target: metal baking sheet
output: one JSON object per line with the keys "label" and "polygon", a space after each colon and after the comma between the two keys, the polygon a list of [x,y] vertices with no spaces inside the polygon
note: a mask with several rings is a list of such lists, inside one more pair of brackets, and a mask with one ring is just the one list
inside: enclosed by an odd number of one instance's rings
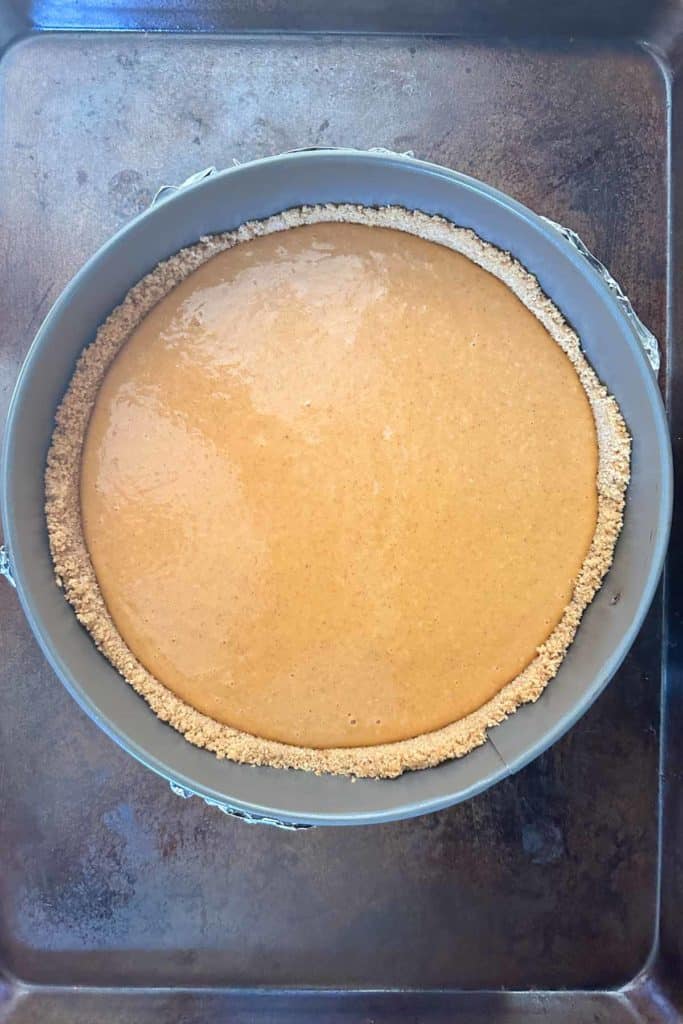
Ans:
{"label": "metal baking sheet", "polygon": [[[527,1021],[535,1016],[574,1021],[677,1020],[681,905],[679,750],[683,718],[677,640],[683,600],[683,572],[671,572],[628,659],[597,704],[563,740],[522,772],[468,803],[424,818],[382,826],[286,833],[234,821],[194,799],[182,800],[95,729],[45,666],[9,587],[0,587],[0,960],[0,1020],[19,1022],[230,1021],[314,1020]],[[625,2],[620,21],[606,4],[579,5],[574,26],[554,13],[545,38],[523,40],[524,8],[541,34],[544,14],[537,4],[500,5],[500,19],[462,3],[457,18],[434,2],[423,22],[407,5],[352,5],[341,25],[310,1],[293,17],[286,4],[242,4],[230,24],[216,5],[71,4],[31,3],[32,29],[19,4],[1,6],[7,46],[0,65],[0,417],[33,333],[53,299],[88,255],[153,196],[160,183],[179,181],[199,168],[315,144],[406,149],[489,181],[553,220],[573,228],[618,279],[644,321],[663,341],[662,387],[669,400],[677,459],[683,427],[683,398],[672,385],[677,371],[676,320],[681,301],[676,238],[679,82],[675,72],[680,48],[673,8]],[[681,527],[674,525],[672,567],[677,566]],[[297,33],[331,28],[355,30],[349,34]]]}

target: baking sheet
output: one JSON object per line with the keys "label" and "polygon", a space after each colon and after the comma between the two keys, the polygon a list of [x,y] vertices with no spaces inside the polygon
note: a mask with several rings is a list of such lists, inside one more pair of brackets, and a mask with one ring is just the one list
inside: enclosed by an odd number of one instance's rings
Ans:
{"label": "baking sheet", "polygon": [[[413,821],[356,829],[284,833],[235,822],[195,800],[181,801],[157,778],[126,756],[88,721],[45,666],[8,586],[0,588],[0,740],[3,758],[0,791],[0,958],[7,974],[27,984],[6,983],[5,1016],[11,1021],[271,1020],[288,1010],[294,1019],[447,1020],[456,1014],[519,1022],[545,1012],[560,1020],[617,1020],[664,1014],[675,981],[677,864],[673,843],[659,845],[659,799],[676,811],[675,792],[660,788],[663,604],[659,597],[631,654],[597,704],[563,740],[526,770],[465,805]],[[661,338],[670,337],[673,294],[667,287],[670,214],[668,74],[652,51],[620,38],[529,43],[412,36],[150,35],[89,32],[35,34],[9,49],[0,63],[0,416],[32,334],[62,286],[95,248],[151,199],[160,183],[180,181],[198,168],[314,144],[404,149],[487,180],[578,234],[621,283],[643,320]],[[663,954],[649,957],[659,933],[660,852],[664,860]],[[673,363],[665,358],[659,379],[669,390]],[[668,717],[681,713],[670,685]],[[327,994],[293,992],[323,987]]]}

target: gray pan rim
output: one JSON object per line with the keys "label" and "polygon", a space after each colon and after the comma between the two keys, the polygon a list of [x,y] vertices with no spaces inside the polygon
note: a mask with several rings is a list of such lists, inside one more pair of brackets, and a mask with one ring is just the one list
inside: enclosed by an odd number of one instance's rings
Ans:
{"label": "gray pan rim", "polygon": [[[529,209],[498,190],[464,174],[431,163],[397,155],[340,149],[303,151],[256,160],[220,172],[170,196],[133,219],[97,250],[65,287],[41,325],[23,363],[10,403],[3,448],[2,495],[2,521],[20,601],[30,626],[50,664],[64,686],[93,721],[120,746],[151,770],[194,794],[248,815],[261,816],[292,824],[341,825],[379,823],[422,815],[470,798],[525,766],[556,742],[586,712],[616,672],[634,642],[653,599],[664,564],[672,513],[673,472],[670,440],[666,414],[657,382],[633,329],[604,281],[563,237]],[[451,181],[507,208],[548,240],[584,277],[590,273],[593,288],[621,319],[623,336],[635,358],[655,423],[661,483],[651,559],[645,583],[630,622],[617,645],[568,712],[509,761],[503,758],[489,738],[485,746],[493,745],[499,763],[469,785],[420,799],[405,800],[396,792],[403,778],[372,783],[386,788],[385,806],[364,811],[361,804],[353,811],[317,806],[291,808],[274,803],[252,802],[194,778],[131,738],[124,725],[111,719],[63,660],[58,643],[43,616],[34,611],[31,588],[27,583],[26,564],[31,555],[22,541],[21,524],[14,512],[17,472],[20,468],[17,453],[17,423],[27,387],[33,375],[40,372],[41,359],[53,333],[83,281],[114,250],[124,245],[144,221],[154,222],[167,207],[185,202],[189,194],[222,181],[238,181],[240,176],[271,164],[283,164],[295,174],[298,163],[312,161],[342,164],[346,161],[380,163],[388,167],[410,165],[418,173]],[[219,765],[250,771],[284,774],[279,769],[238,767],[222,760]],[[352,786],[359,798],[366,780],[357,780]],[[153,714],[140,697],[140,713]],[[302,773],[300,790],[305,790],[306,773]],[[439,766],[417,774],[439,772]],[[202,754],[216,761],[214,755],[202,750]],[[522,707],[514,717],[525,715]]]}

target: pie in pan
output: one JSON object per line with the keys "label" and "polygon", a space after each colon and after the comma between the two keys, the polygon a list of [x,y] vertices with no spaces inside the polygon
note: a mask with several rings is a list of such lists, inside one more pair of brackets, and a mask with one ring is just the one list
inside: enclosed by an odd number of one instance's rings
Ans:
{"label": "pie in pan", "polygon": [[485,740],[488,729],[539,695],[555,674],[611,563],[621,526],[630,466],[630,438],[618,407],[587,362],[575,333],[529,272],[508,254],[445,219],[395,207],[331,205],[298,208],[200,241],[160,264],[128,293],[82,354],[58,412],[46,469],[46,521],[57,581],[99,649],[160,717],[198,745],[237,762],[386,779],[466,754]]}

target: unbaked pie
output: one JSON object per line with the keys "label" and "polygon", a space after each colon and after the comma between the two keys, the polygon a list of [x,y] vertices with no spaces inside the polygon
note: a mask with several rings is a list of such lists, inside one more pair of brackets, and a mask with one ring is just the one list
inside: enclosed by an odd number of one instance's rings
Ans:
{"label": "unbaked pie", "polygon": [[582,617],[609,567],[620,528],[629,473],[630,440],[617,406],[588,365],[576,335],[530,274],[506,253],[440,218],[390,207],[326,206],[297,209],[201,241],[161,264],[129,292],[82,355],[57,417],[46,473],[47,522],[57,579],[100,650],[158,714],[195,743],[236,761],[380,777],[437,764],[482,744],[488,729],[538,695],[556,673]]}

